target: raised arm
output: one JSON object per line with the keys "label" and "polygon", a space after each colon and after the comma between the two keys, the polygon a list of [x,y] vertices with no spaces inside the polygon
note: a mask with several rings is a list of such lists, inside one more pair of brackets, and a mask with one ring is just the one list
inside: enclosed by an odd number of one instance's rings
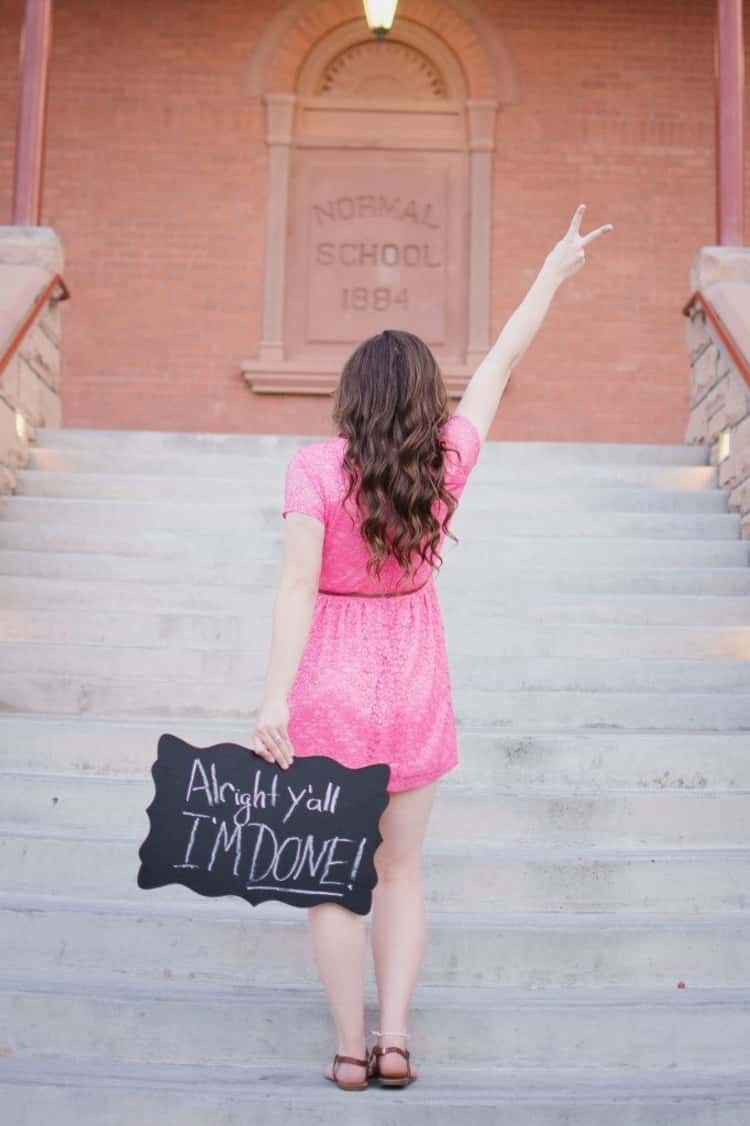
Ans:
{"label": "raised arm", "polygon": [[534,338],[545,317],[555,293],[564,280],[578,271],[585,262],[584,247],[605,232],[613,229],[613,224],[606,224],[584,236],[580,234],[580,225],[586,205],[582,203],[576,210],[568,230],[549,253],[524,299],[507,321],[496,341],[472,376],[454,412],[469,417],[484,440],[496,413],[511,372]]}

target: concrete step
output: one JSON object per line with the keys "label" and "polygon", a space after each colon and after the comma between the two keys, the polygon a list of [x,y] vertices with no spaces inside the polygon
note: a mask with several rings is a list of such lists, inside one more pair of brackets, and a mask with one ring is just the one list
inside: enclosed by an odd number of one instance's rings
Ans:
{"label": "concrete step", "polygon": [[[750,790],[750,743],[746,731],[655,730],[540,730],[533,725],[514,731],[479,727],[467,724],[458,727],[460,765],[443,779],[446,784],[485,786],[532,785],[585,789],[664,791],[720,789]],[[0,714],[0,741],[5,769],[27,772],[71,772],[127,778],[148,776],[161,732],[169,730],[196,746],[206,747],[221,742],[249,743],[248,721],[191,718],[182,716],[165,726],[161,719],[132,718],[112,720],[87,716],[84,721],[73,716]]]}
{"label": "concrete step", "polygon": [[[270,497],[283,495],[285,466],[265,463],[261,469],[265,495],[254,491],[259,473],[257,464],[250,472],[246,464],[241,473],[204,474],[202,460],[197,467],[195,461],[177,467],[166,459],[160,466],[154,465],[151,472],[115,469],[111,466],[96,472],[78,472],[61,469],[45,470],[34,468],[16,471],[16,496],[76,499],[163,500],[213,501],[218,495],[223,501],[249,502],[259,509]],[[727,512],[728,490],[717,488],[666,488],[638,485],[624,486],[608,477],[591,484],[586,467],[578,470],[579,479],[562,487],[559,481],[498,478],[490,481],[487,474],[471,478],[471,491],[463,493],[462,506],[494,513],[511,513],[529,508],[575,511],[652,512],[694,513]]]}
{"label": "concrete step", "polygon": [[[121,456],[195,454],[289,457],[298,447],[332,436],[336,431],[314,435],[274,434],[208,433],[148,430],[111,430],[92,428],[46,428],[38,430],[36,448],[96,452],[117,451]],[[708,465],[710,451],[702,444],[562,442],[536,441],[491,441],[483,444],[480,456],[498,462],[514,464],[562,461],[579,464],[646,463],[657,465]]]}
{"label": "concrete step", "polygon": [[[219,570],[231,580],[228,585],[246,590],[252,604],[268,602],[280,575],[282,550],[276,539],[261,536],[250,546],[242,546],[218,537],[186,538],[185,533],[150,531],[136,537],[116,530],[85,530],[7,522],[0,523],[0,564],[7,575],[2,586],[26,575],[36,580],[31,589],[45,577],[81,574],[88,591],[91,579],[103,581],[131,580],[167,582],[189,570],[194,577],[195,599]],[[597,594],[685,594],[718,595],[750,593],[750,570],[743,561],[744,546],[723,541],[715,546],[704,565],[682,566],[683,543],[665,559],[643,560],[634,549],[613,560],[598,552],[595,558],[563,561],[528,543],[525,549],[499,554],[497,559],[470,557],[449,545],[443,549],[444,566],[432,576],[447,611],[456,603],[464,614],[471,614],[479,601],[486,606],[525,593],[578,593],[588,598]],[[472,599],[467,606],[465,586],[472,586]],[[223,607],[230,594],[221,590]]]}
{"label": "concrete step", "polygon": [[[507,585],[499,568],[493,588],[471,587],[471,601],[467,601],[464,585],[447,575],[435,577],[447,633],[487,626],[488,616],[501,628],[507,620],[517,620],[520,612],[528,626],[603,622],[654,625],[737,627],[750,622],[746,594],[750,594],[750,567],[727,567],[714,570],[692,569],[592,572],[559,571],[554,577],[547,572],[519,571]],[[134,613],[229,614],[252,622],[270,618],[278,572],[275,564],[266,566],[267,582],[253,581],[229,585],[180,579],[151,583],[106,578],[46,578],[31,574],[5,575],[0,583],[0,607],[20,615],[31,609],[59,606],[85,608],[87,613],[117,610],[125,603]]]}
{"label": "concrete step", "polygon": [[[583,598],[594,597],[599,586],[602,593],[627,594],[632,588],[653,598],[656,592],[642,573],[633,581],[630,571],[661,566],[660,587],[665,595],[672,594],[673,579],[687,587],[686,592],[708,597],[715,592],[721,598],[722,568],[743,568],[743,575],[730,578],[731,590],[738,586],[743,594],[750,572],[746,564],[750,541],[708,543],[690,542],[688,547],[672,548],[673,541],[666,541],[661,555],[650,547],[639,560],[638,551],[624,551],[620,569],[598,579],[594,568],[606,567],[606,554],[593,551],[588,570],[583,569],[577,577],[556,576],[549,582],[549,572],[538,564],[546,548],[537,546],[528,563],[536,572],[522,575],[506,566],[488,567],[455,567],[435,579],[447,610],[452,593],[454,602],[461,597],[464,611],[476,610],[479,603],[501,606],[525,591],[532,595],[550,588],[550,594],[566,587]],[[235,551],[218,536],[211,549],[213,558],[190,549],[170,555],[155,555],[147,550],[130,556],[112,553],[17,551],[0,549],[0,572],[3,590],[12,578],[49,579],[83,583],[108,582],[171,585],[176,581],[193,586],[218,585],[222,605],[226,605],[233,588],[261,587],[267,599],[272,599],[281,573],[280,557],[265,558],[249,550]],[[705,574],[708,567],[716,568],[718,590],[706,589]],[[477,592],[467,608],[467,585]],[[514,559],[515,567],[523,567],[523,558]],[[446,568],[455,562],[444,555]],[[561,566],[572,566],[572,561],[561,560]]]}
{"label": "concrete step", "polygon": [[114,554],[132,557],[150,557],[166,559],[189,558],[212,566],[226,555],[228,549],[252,560],[281,561],[281,540],[278,535],[265,533],[254,535],[228,528],[219,544],[214,531],[206,532],[199,528],[189,530],[148,529],[134,536],[132,531],[118,527],[116,519],[98,527],[79,523],[67,525],[52,523],[36,525],[31,522],[4,520],[0,523],[0,546],[5,550],[66,554],[71,553]]}
{"label": "concrete step", "polygon": [[[299,446],[319,440],[328,434],[308,435],[265,433],[226,433],[159,430],[128,430],[97,428],[46,427],[37,432],[36,449],[72,450],[89,454],[107,454],[113,451],[130,458],[139,455],[175,456],[181,454],[194,457],[198,455],[257,457],[287,457]],[[707,461],[705,448],[700,446],[688,446],[693,458],[688,464],[702,464]],[[700,461],[701,452],[705,461]]]}
{"label": "concrete step", "polygon": [[675,1070],[660,1072],[627,1069],[615,1072],[576,1067],[498,1067],[462,1069],[419,1059],[418,1082],[403,1091],[370,1085],[360,1110],[342,1102],[346,1095],[321,1078],[325,1049],[321,1044],[315,1063],[254,1064],[247,1060],[234,1067],[192,1061],[185,1065],[54,1055],[27,1054],[2,1060],[0,1092],[12,1126],[25,1126],[50,1121],[81,1126],[140,1122],[145,1126],[204,1126],[208,1122],[221,1122],[222,1126],[244,1126],[251,1121],[267,1126],[326,1126],[342,1117],[357,1126],[496,1126],[500,1120],[506,1126],[603,1126],[712,1126],[746,1126],[750,1115],[750,1075],[746,1069]]}
{"label": "concrete step", "polygon": [[[452,696],[456,722],[505,727],[576,728],[611,726],[620,728],[750,730],[750,693],[739,684],[733,690],[685,691],[668,690],[654,691],[601,690],[477,687],[455,684]],[[0,684],[0,710],[18,712],[44,712],[116,718],[161,716],[170,726],[180,717],[244,718],[250,723],[262,696],[263,676],[233,684],[221,679],[178,678],[164,668],[161,677],[135,678],[127,673],[116,675],[103,664],[98,672],[11,671]]]}
{"label": "concrete step", "polygon": [[[452,771],[438,790],[426,835],[434,844],[536,844],[610,848],[693,847],[750,847],[750,790],[703,789],[602,791],[596,789],[546,788],[537,784],[479,788],[460,781],[459,771]],[[153,797],[153,781],[149,772],[126,779],[90,774],[52,772],[44,774],[3,769],[0,773],[0,823],[22,829],[127,836],[135,808],[146,810]]]}
{"label": "concrete step", "polygon": [[[506,1067],[584,1067],[662,1072],[677,1068],[727,1069],[747,1067],[746,1045],[750,1034],[750,989],[631,989],[627,988],[518,990],[509,987],[449,988],[418,986],[414,995],[411,1024],[415,1048],[435,1065],[494,1067],[500,1058]],[[0,979],[0,1023],[13,1029],[13,1040],[23,1053],[68,1054],[106,1059],[113,1055],[134,1062],[201,1063],[242,1066],[250,1061],[303,1062],[323,1065],[330,1034],[327,1009],[319,988],[198,985],[168,982],[137,984],[86,974],[78,978],[4,975]],[[368,1029],[376,1026],[372,995],[367,1003]]]}
{"label": "concrete step", "polygon": [[87,583],[98,581],[168,584],[178,575],[184,583],[214,583],[223,588],[249,582],[264,587],[268,597],[272,597],[273,584],[279,579],[279,565],[277,561],[267,562],[250,554],[240,557],[230,552],[218,540],[215,546],[216,562],[193,558],[188,552],[170,557],[133,556],[128,558],[117,554],[62,553],[23,551],[19,552],[0,550],[0,575],[3,579],[2,586],[6,588],[6,579],[16,577],[72,580]]}
{"label": "concrete step", "polygon": [[[750,631],[747,626],[633,625],[610,623],[566,623],[551,625],[494,617],[467,631],[457,613],[449,615],[445,629],[449,656],[514,656],[520,658],[557,657],[575,653],[577,658],[602,658],[616,653],[623,657],[670,658],[679,653],[690,653],[696,660],[709,658],[743,660],[750,658]],[[206,653],[240,648],[246,651],[268,648],[271,609],[264,607],[257,613],[249,607],[246,616],[206,612],[190,613],[149,611],[97,610],[82,616],[74,607],[30,607],[24,613],[8,607],[0,608],[0,636],[6,641],[66,644],[99,644],[154,647],[166,657],[170,646],[186,648],[202,647]]]}
{"label": "concrete step", "polygon": [[[472,543],[479,539],[487,549],[481,554],[464,549],[464,530],[453,528],[461,537],[459,543],[446,539],[440,549],[445,569],[435,572],[435,581],[497,580],[497,576],[506,576],[508,581],[521,579],[528,568],[533,568],[535,578],[556,582],[559,569],[577,572],[595,583],[602,568],[626,580],[630,573],[651,569],[657,576],[666,568],[698,567],[717,571],[722,567],[748,565],[748,541],[725,539],[686,542],[685,538],[646,540],[640,538],[619,540],[615,553],[610,538],[588,538],[586,558],[581,558],[580,547],[567,538],[542,535],[520,538],[471,535]],[[182,529],[122,526],[110,516],[104,521],[46,522],[38,525],[26,520],[5,519],[0,522],[0,547],[3,553],[44,553],[56,558],[72,555],[120,556],[169,563],[172,573],[176,563],[206,570],[235,561],[238,581],[242,581],[242,570],[250,563],[273,562],[280,568],[283,551],[282,531],[252,533],[236,526],[223,528],[218,535],[215,527]]]}
{"label": "concrete step", "polygon": [[[749,911],[750,907],[750,848],[647,848],[627,849],[504,844],[453,848],[425,847],[425,901],[431,909],[456,912],[484,910],[529,911],[634,911],[672,913]],[[144,902],[144,897],[169,904],[197,897],[185,886],[173,885],[146,890],[137,887],[138,850],[150,826],[144,808],[133,809],[129,838],[26,830],[0,826],[0,851],[3,891],[15,893],[29,890],[48,896],[64,888],[68,895],[105,901],[110,898]]]}
{"label": "concrete step", "polygon": [[[541,530],[547,538],[580,539],[692,540],[708,541],[737,540],[740,533],[740,514],[733,512],[617,512],[607,508],[597,511],[560,511],[549,505],[544,506],[542,519],[538,509],[529,506],[501,511],[495,506],[484,509],[460,505],[452,518],[451,528],[455,535],[483,539],[502,528],[503,536],[539,538]],[[274,498],[265,488],[261,504],[250,490],[235,499],[216,496],[193,500],[171,500],[156,496],[143,500],[119,499],[115,502],[119,528],[132,530],[133,535],[150,527],[220,532],[242,526],[248,543],[262,532],[282,533],[284,522],[281,513],[283,498],[280,490]],[[113,501],[108,498],[85,499],[15,495],[0,498],[0,521],[11,520],[18,522],[80,524],[96,528],[113,518]]]}
{"label": "concrete step", "polygon": [[[68,896],[43,896],[30,892],[0,895],[0,956],[5,974],[28,974],[32,968],[42,976],[110,973],[122,980],[215,983],[227,985],[317,985],[319,981],[311,950],[306,912],[270,900],[255,908],[229,897],[185,902],[93,900]],[[509,912],[500,910],[457,914],[430,910],[427,921],[429,936],[419,978],[424,985],[510,986],[521,989],[617,986],[675,988],[681,980],[689,988],[745,986],[750,968],[750,912],[676,914]],[[365,963],[368,984],[375,981],[370,954]]]}
{"label": "concrete step", "polygon": [[[558,489],[637,489],[646,503],[649,490],[701,492],[719,489],[717,466],[706,464],[672,464],[646,460],[637,461],[581,462],[553,457],[531,461],[496,460],[493,443],[483,447],[464,496],[467,502],[511,486],[513,490],[536,490],[549,488],[552,481]],[[276,455],[252,452],[246,455],[214,454],[203,451],[140,454],[136,457],[121,453],[114,447],[108,450],[74,449],[31,449],[29,471],[84,475],[110,474],[143,477],[187,476],[200,480],[208,477],[254,482],[260,477],[274,488],[281,488],[291,450]]]}
{"label": "concrete step", "polygon": [[[455,690],[474,689],[489,693],[532,691],[627,692],[750,693],[750,661],[739,659],[621,656],[613,645],[603,656],[579,656],[575,649],[561,655],[507,653],[501,637],[487,637],[474,656],[488,656],[488,661],[456,661],[450,676]],[[13,674],[68,676],[72,678],[99,677],[104,668],[110,678],[137,681],[163,678],[167,672],[177,683],[195,681],[195,689],[220,688],[241,707],[248,688],[255,694],[264,679],[271,633],[268,627],[256,630],[256,637],[246,645],[235,649],[175,646],[161,647],[118,644],[17,641],[0,641],[0,666],[13,670]],[[464,633],[462,643],[451,641],[451,653],[469,656],[469,640]],[[750,649],[750,631],[745,631],[745,644]]]}
{"label": "concrete step", "polygon": [[440,599],[447,636],[454,636],[462,629],[472,631],[483,619],[486,629],[489,616],[503,629],[503,618],[522,619],[529,624],[589,623],[608,623],[655,625],[720,625],[741,626],[750,623],[747,598],[711,594],[699,595],[659,593],[601,593],[581,594],[508,587],[497,591],[472,591],[470,603],[463,591],[463,607],[460,600],[460,592],[446,582],[440,591]]}

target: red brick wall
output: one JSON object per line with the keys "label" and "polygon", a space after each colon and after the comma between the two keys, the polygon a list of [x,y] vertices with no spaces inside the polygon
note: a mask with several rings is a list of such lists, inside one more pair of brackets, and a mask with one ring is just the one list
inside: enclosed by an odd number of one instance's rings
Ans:
{"label": "red brick wall", "polygon": [[[254,354],[260,336],[266,166],[263,106],[243,93],[249,48],[277,6],[269,0],[129,0],[56,0],[43,217],[62,237],[72,298],[64,309],[63,396],[65,425],[249,431],[330,432],[328,399],[253,396],[239,374],[239,361]],[[560,289],[540,333],[514,373],[490,436],[504,439],[683,441],[687,420],[689,379],[681,305],[688,295],[688,268],[697,247],[714,242],[713,0],[665,0],[663,4],[562,0],[485,0],[484,11],[494,12],[517,69],[522,101],[498,114],[493,227],[493,331],[499,332],[580,201],[588,203],[584,231],[609,221],[616,229],[591,246],[585,268]],[[9,223],[22,0],[0,0],[0,222]],[[750,3],[744,33],[750,45]],[[750,156],[745,177],[750,201]]]}

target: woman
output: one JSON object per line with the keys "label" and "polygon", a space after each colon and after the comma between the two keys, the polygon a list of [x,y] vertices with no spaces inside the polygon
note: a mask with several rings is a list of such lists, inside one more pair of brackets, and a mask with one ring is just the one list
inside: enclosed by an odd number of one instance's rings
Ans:
{"label": "woman", "polygon": [[425,945],[425,911],[421,886],[421,850],[438,778],[457,765],[457,741],[441,614],[431,573],[442,562],[438,552],[449,522],[496,412],[511,371],[536,335],[558,286],[585,263],[584,247],[613,226],[608,224],[582,237],[579,229],[585,206],[580,204],[565,235],[550,252],[529,291],[470,380],[454,415],[448,414],[446,390],[432,353],[416,335],[387,330],[363,342],[346,362],[337,388],[333,413],[339,436],[300,447],[287,464],[283,517],[287,517],[282,574],[274,606],[270,659],[252,742],[253,752],[287,769],[295,754],[326,754],[352,768],[385,761],[390,765],[389,802],[379,824],[383,840],[374,857],[378,880],[373,892],[371,936],[379,1003],[378,1039],[368,1057],[364,1030],[365,920],[337,903],[323,903],[307,909],[314,955],[328,997],[337,1034],[337,1053],[324,1075],[346,1090],[365,1089],[373,1076],[385,1085],[403,1086],[417,1079],[407,1046],[409,1007]]}

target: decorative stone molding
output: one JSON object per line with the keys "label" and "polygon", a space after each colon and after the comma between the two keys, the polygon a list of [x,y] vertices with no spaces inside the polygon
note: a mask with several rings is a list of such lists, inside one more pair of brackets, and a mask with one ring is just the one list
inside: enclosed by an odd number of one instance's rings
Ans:
{"label": "decorative stone molding", "polygon": [[[61,421],[60,376],[60,318],[59,301],[63,295],[57,288],[51,293],[26,332],[17,343],[9,361],[0,375],[0,493],[11,493],[15,487],[15,470],[28,463],[29,444],[35,441],[37,429],[44,426],[59,426]],[[61,243],[53,229],[42,227],[0,227],[0,356],[5,354],[36,301],[54,278],[62,273],[63,259]]]}
{"label": "decorative stone molding", "polygon": [[[407,327],[424,336],[434,348],[451,394],[458,394],[488,349],[490,317],[492,171],[497,105],[518,99],[514,74],[499,38],[473,4],[457,6],[437,0],[405,0],[399,8],[398,25],[385,41],[373,41],[355,0],[293,0],[276,14],[254,47],[247,92],[260,93],[265,104],[268,177],[262,335],[256,356],[243,362],[242,375],[255,392],[330,394],[336,387],[342,362],[360,339],[382,327]],[[438,220],[398,231],[386,222],[376,229],[359,210],[351,226],[353,243],[332,217],[324,231],[324,211],[345,199],[392,201],[399,197],[416,211]],[[343,240],[348,255],[361,250],[361,269],[337,256],[336,238]],[[389,254],[367,271],[364,255]],[[434,282],[434,300],[426,290]]]}
{"label": "decorative stone molding", "polygon": [[[475,0],[400,0],[393,31],[397,36],[404,20],[411,21],[431,30],[444,44],[451,44],[459,59],[468,85],[467,96],[473,99],[492,99],[500,106],[517,104],[520,100],[519,83],[510,51],[505,43],[497,15],[489,17]],[[245,85],[246,95],[258,98],[268,92],[291,92],[296,89],[300,64],[321,41],[349,21],[363,27],[364,18],[361,0],[289,0],[279,6],[274,16],[267,21],[249,53]],[[366,29],[363,38],[370,38]]]}
{"label": "decorative stone molding", "polygon": [[448,94],[443,76],[426,55],[403,42],[379,42],[371,40],[356,43],[332,58],[319,78],[314,93],[318,96],[360,98],[368,97],[383,98],[425,98],[430,100],[446,98]]}
{"label": "decorative stone molding", "polygon": [[[294,88],[299,98],[318,97],[355,98],[359,100],[422,100],[461,103],[471,96],[471,84],[452,45],[448,43],[427,24],[400,15],[398,31],[391,33],[394,37],[375,42],[368,34],[360,15],[331,28],[327,34],[312,44],[300,63]],[[330,82],[333,68],[349,69],[360,64],[363,58],[366,65],[362,68],[357,89],[350,80],[348,90],[343,83]]]}
{"label": "decorative stone molding", "polygon": [[732,350],[750,367],[750,248],[712,246],[701,248],[692,263],[690,277],[691,292],[704,294],[732,342],[733,348],[729,350],[697,301],[690,306],[687,327],[687,341],[691,370],[691,401],[689,421],[685,441],[692,443],[707,443],[710,447],[710,464],[718,466],[720,486],[730,489],[728,502],[730,510],[741,513],[741,534],[743,539],[750,539],[750,386],[733,355]]}

